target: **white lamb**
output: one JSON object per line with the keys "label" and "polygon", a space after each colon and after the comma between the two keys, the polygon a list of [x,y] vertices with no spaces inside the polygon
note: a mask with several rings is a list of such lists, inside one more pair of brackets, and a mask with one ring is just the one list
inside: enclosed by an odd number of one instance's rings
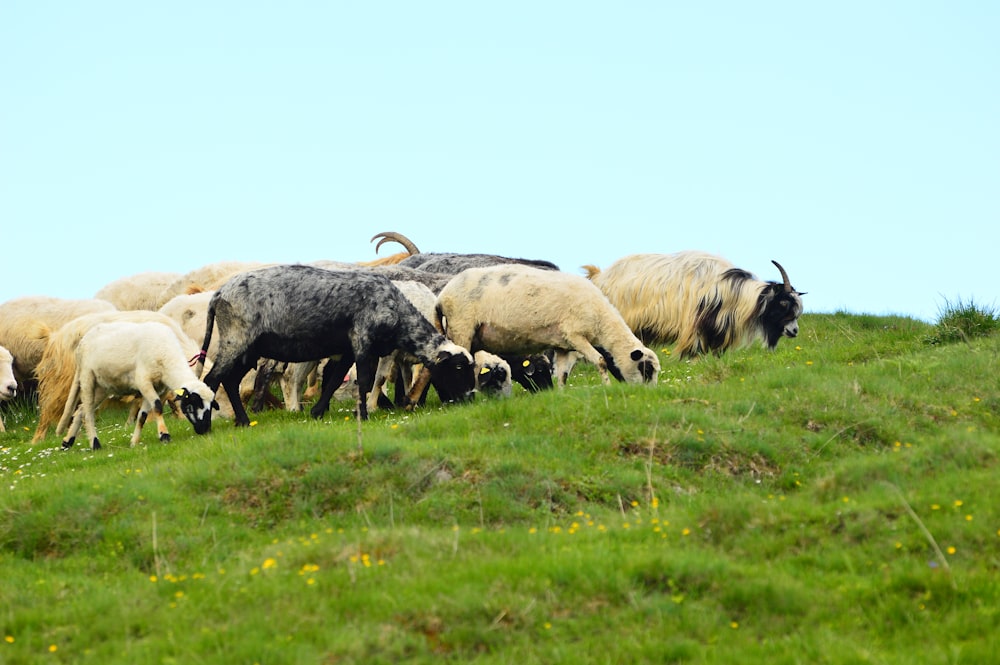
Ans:
{"label": "white lamb", "polygon": [[[5,401],[14,398],[16,395],[18,385],[13,372],[13,363],[14,359],[9,350],[4,347],[0,346],[0,401]],[[0,416],[0,432],[6,431],[3,421],[2,416]]]}
{"label": "white lamb", "polygon": [[582,276],[514,264],[478,268],[469,268],[456,275],[440,292],[436,308],[436,323],[455,343],[473,351],[483,349],[499,354],[524,354],[554,349],[557,385],[563,388],[572,362],[571,354],[575,351],[596,366],[605,384],[610,384],[609,373],[619,380],[631,383],[656,383],[660,367],[659,359],[653,351],[644,346],[628,327],[621,315],[594,284]]}
{"label": "white lamb", "polygon": [[211,411],[218,408],[213,391],[197,378],[177,337],[170,327],[161,323],[112,322],[95,325],[83,336],[76,348],[76,374],[59,426],[61,432],[72,419],[62,444],[64,450],[73,446],[82,421],[94,451],[101,447],[96,431],[94,412],[97,405],[107,395],[139,394],[143,402],[131,440],[133,446],[139,442],[142,428],[150,412],[156,417],[160,441],[169,441],[170,437],[163,418],[162,395],[172,389],[178,397],[182,412],[192,424],[196,434],[204,434],[211,429]]}

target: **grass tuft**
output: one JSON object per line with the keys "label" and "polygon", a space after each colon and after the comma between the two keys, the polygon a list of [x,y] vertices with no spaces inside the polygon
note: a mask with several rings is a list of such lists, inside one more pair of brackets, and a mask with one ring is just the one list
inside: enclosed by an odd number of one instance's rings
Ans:
{"label": "grass tuft", "polygon": [[964,302],[960,296],[953,302],[945,298],[944,304],[940,307],[934,335],[928,338],[928,342],[933,344],[966,341],[977,338],[991,335],[1000,328],[1000,315],[995,307],[976,304],[971,298]]}

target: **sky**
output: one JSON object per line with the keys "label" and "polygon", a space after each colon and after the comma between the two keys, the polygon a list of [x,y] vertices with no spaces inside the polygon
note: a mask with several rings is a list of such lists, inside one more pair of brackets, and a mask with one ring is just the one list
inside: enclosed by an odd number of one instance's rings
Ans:
{"label": "sky", "polygon": [[88,299],[108,282],[147,270],[183,273],[214,261],[362,261],[376,258],[373,234],[400,231],[423,251],[480,252],[549,260],[579,275],[585,263],[605,267],[628,254],[696,249],[717,254],[764,279],[781,280],[770,260],[781,262],[804,297],[805,311],[906,315],[933,322],[948,302],[1000,306],[996,266],[1000,211],[1000,3],[984,1],[702,2],[365,2],[64,2],[12,0],[0,8],[0,249],[0,303],[26,294]]}

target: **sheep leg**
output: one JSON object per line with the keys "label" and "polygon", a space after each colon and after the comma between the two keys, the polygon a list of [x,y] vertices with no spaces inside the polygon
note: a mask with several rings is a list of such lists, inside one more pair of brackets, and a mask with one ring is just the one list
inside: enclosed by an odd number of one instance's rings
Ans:
{"label": "sheep leg", "polygon": [[136,399],[139,408],[134,419],[134,428],[132,436],[130,440],[130,445],[134,447],[140,440],[141,436],[141,432],[147,420],[149,412],[152,407],[144,398]]}
{"label": "sheep leg", "polygon": [[411,411],[415,405],[422,404],[430,387],[431,375],[430,369],[426,366],[422,366],[417,376],[414,380],[406,396],[406,401],[405,408]]}
{"label": "sheep leg", "polygon": [[409,363],[399,362],[396,366],[395,391],[394,394],[394,406],[401,407],[405,406],[407,392],[413,381],[413,368]]}
{"label": "sheep leg", "polygon": [[373,385],[367,399],[367,407],[369,411],[373,411],[378,410],[381,404],[380,398],[383,396],[383,387],[386,383],[390,374],[395,371],[397,365],[396,358],[397,352],[380,358],[375,373]]}
{"label": "sheep leg", "polygon": [[92,374],[81,377],[81,409],[83,413],[84,425],[87,436],[91,443],[91,449],[96,450],[100,449],[101,445],[97,436],[95,417],[95,410],[96,406],[105,396],[105,391],[98,386],[95,379]]}
{"label": "sheep leg", "polygon": [[327,363],[322,375],[322,391],[319,398],[310,411],[310,415],[315,419],[321,418],[327,411],[334,392],[343,382],[343,378],[350,367],[354,362],[353,356],[346,354],[338,358],[331,358]]}
{"label": "sheep leg", "polygon": [[[608,373],[606,361],[599,351],[585,338],[580,337],[567,340],[573,345],[575,351],[596,366],[604,385],[610,385],[611,381]],[[572,352],[556,350],[555,355],[555,365],[559,389],[563,388],[568,377],[569,371],[572,367]]]}
{"label": "sheep leg", "polygon": [[248,352],[228,363],[218,359],[203,381],[213,392],[218,392],[219,386],[223,387],[230,401],[234,416],[234,426],[249,426],[250,421],[243,404],[240,392],[240,383],[245,375],[255,366],[259,357],[254,357]]}
{"label": "sheep leg", "polygon": [[301,411],[302,387],[308,376],[314,372],[319,363],[318,360],[300,363],[290,363],[280,381],[286,410],[297,412]]}
{"label": "sheep leg", "polygon": [[70,449],[74,444],[82,424],[83,416],[81,406],[77,405],[76,410],[72,413],[70,422],[65,431],[65,436],[62,442],[62,449]]}
{"label": "sheep leg", "polygon": [[368,408],[367,399],[373,388],[375,377],[376,366],[379,358],[366,355],[359,355],[355,362],[356,367],[358,388],[359,392],[358,403],[359,416],[361,420],[368,420]]}
{"label": "sheep leg", "polygon": [[141,401],[142,405],[139,413],[136,419],[136,424],[131,441],[131,445],[134,446],[140,441],[142,429],[146,422],[151,412],[156,420],[159,438],[160,442],[170,442],[170,436],[165,423],[163,415],[163,404],[160,398],[151,385],[148,385],[141,390]]}

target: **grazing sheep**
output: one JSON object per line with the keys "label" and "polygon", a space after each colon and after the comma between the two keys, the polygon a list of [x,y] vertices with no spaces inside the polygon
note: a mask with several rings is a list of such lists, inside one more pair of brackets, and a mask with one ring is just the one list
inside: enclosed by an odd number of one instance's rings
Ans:
{"label": "grazing sheep", "polygon": [[[173,320],[161,313],[144,310],[124,311],[113,310],[108,312],[99,312],[77,317],[54,331],[43,327],[34,334],[45,342],[45,349],[37,366],[39,418],[32,444],[44,439],[50,427],[58,423],[62,414],[76,375],[76,349],[81,339],[90,329],[99,324],[113,322],[155,322],[170,327],[189,358],[198,355],[198,346]],[[57,430],[57,434],[62,434],[63,430]]]}
{"label": "grazing sheep", "polygon": [[158,309],[159,298],[164,289],[180,277],[179,273],[154,271],[141,273],[116,280],[104,286],[95,294],[94,298],[108,301],[121,311],[134,310],[154,310]]}
{"label": "grazing sheep", "polygon": [[511,377],[513,381],[519,384],[529,392],[535,392],[553,388],[553,373],[552,362],[545,354],[530,354],[526,356],[501,355],[511,369]]}
{"label": "grazing sheep", "polygon": [[[13,368],[14,357],[7,348],[0,346],[0,401],[6,401],[15,397],[17,390],[17,382],[14,377]],[[0,432],[6,431],[2,416],[0,416]]]}
{"label": "grazing sheep", "polygon": [[636,335],[649,342],[676,343],[675,355],[685,358],[708,352],[719,354],[731,348],[745,347],[759,338],[768,349],[774,349],[782,336],[795,337],[798,333],[798,319],[803,310],[801,294],[794,289],[783,267],[773,260],[782,277],[782,283],[762,281],[719,256],[697,251],[684,251],[671,254],[635,254],[620,259],[603,271],[592,265],[584,266],[588,276],[619,310]]}
{"label": "grazing sheep", "polygon": [[95,312],[112,312],[117,310],[110,302],[94,299],[70,300],[44,296],[27,296],[0,303],[0,344],[8,349],[15,357],[13,372],[23,392],[33,392],[36,385],[36,368],[45,349],[45,340],[38,338],[37,332],[41,326],[54,330],[76,317]]}
{"label": "grazing sheep", "polygon": [[219,348],[214,366],[203,379],[214,390],[223,385],[234,407],[236,426],[249,425],[249,420],[238,397],[238,383],[261,356],[291,363],[332,358],[323,371],[322,394],[310,412],[317,419],[327,411],[332,394],[352,363],[356,363],[359,389],[358,409],[361,420],[368,417],[366,399],[373,386],[375,369],[379,358],[401,349],[419,358],[443,401],[469,399],[474,387],[472,354],[443,337],[388,279],[367,270],[330,271],[310,266],[294,264],[259,269],[235,276],[218,289],[210,302],[202,355],[210,346],[214,325],[218,325]]}
{"label": "grazing sheep", "polygon": [[543,270],[523,265],[510,264],[479,268],[469,268],[458,274],[439,294],[436,310],[436,323],[455,343],[473,350],[485,349],[498,354],[522,354],[554,349],[557,384],[563,387],[570,367],[570,353],[576,351],[597,367],[603,382],[610,383],[608,372],[618,380],[633,383],[656,383],[660,366],[656,354],[641,344],[606,297],[587,278],[557,271]]}
{"label": "grazing sheep", "polygon": [[454,275],[469,267],[479,267],[502,264],[516,264],[529,265],[537,268],[551,270],[559,270],[558,266],[551,262],[544,260],[524,259],[507,257],[491,254],[433,253],[421,253],[411,241],[400,234],[393,232],[384,232],[376,235],[371,239],[382,238],[376,248],[387,241],[396,241],[403,245],[411,255],[398,262],[398,266],[409,268],[418,268],[428,272]]}
{"label": "grazing sheep", "polygon": [[214,400],[214,392],[198,379],[188,364],[187,356],[171,326],[156,322],[139,323],[119,321],[96,324],[85,333],[76,348],[76,373],[58,430],[67,429],[62,445],[65,450],[73,446],[82,421],[93,451],[101,447],[96,431],[95,408],[106,395],[138,394],[142,399],[142,405],[131,439],[132,446],[139,442],[142,429],[150,411],[156,417],[160,441],[170,441],[170,436],[164,421],[161,396],[172,389],[180,400],[181,410],[193,426],[196,434],[204,434],[211,429],[211,410],[218,407]]}

